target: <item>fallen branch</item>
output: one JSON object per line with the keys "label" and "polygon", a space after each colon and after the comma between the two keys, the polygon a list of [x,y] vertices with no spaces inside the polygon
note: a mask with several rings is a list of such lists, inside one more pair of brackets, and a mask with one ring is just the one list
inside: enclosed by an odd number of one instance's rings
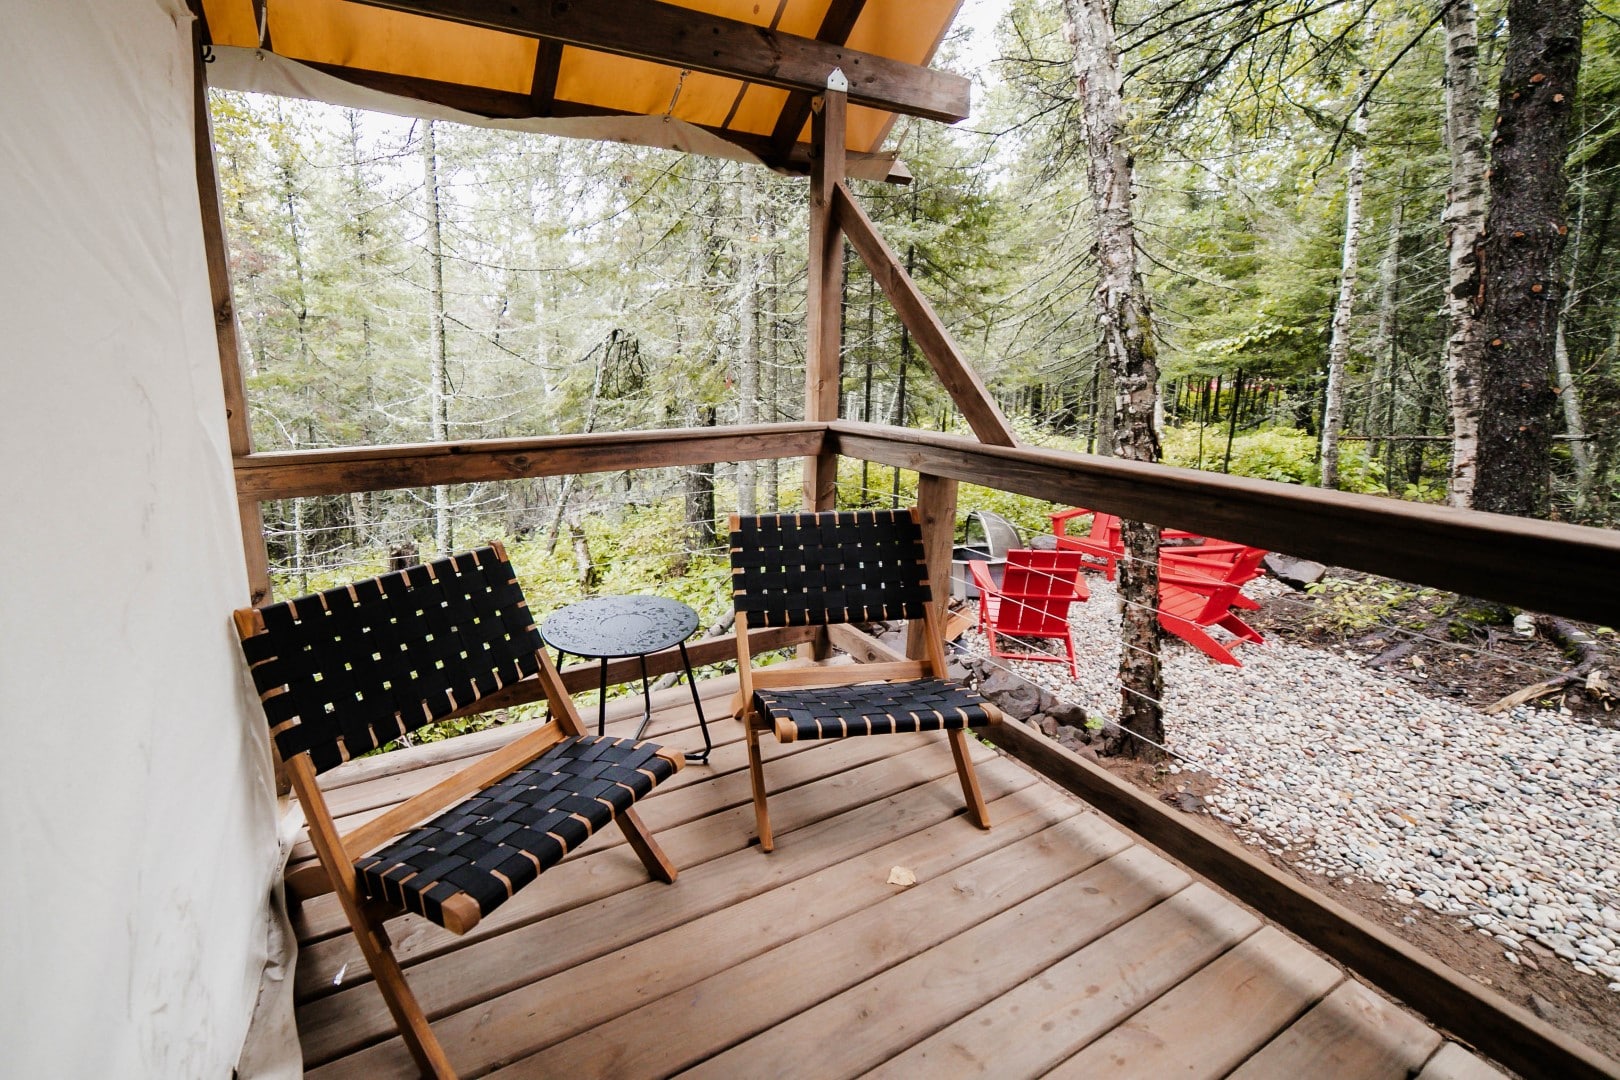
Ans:
{"label": "fallen branch", "polygon": [[1381,639],[1387,643],[1392,635],[1390,631],[1407,636],[1390,644],[1376,656],[1367,662],[1371,668],[1380,669],[1393,662],[1404,658],[1426,642],[1428,633],[1438,620],[1430,620],[1417,629],[1411,629],[1403,627],[1391,627],[1373,637],[1362,640],[1368,643]]}
{"label": "fallen branch", "polygon": [[1565,672],[1517,691],[1485,708],[1486,714],[1495,714],[1533,700],[1548,696],[1578,683],[1585,684],[1603,659],[1603,651],[1597,639],[1571,622],[1552,616],[1539,615],[1534,618],[1537,629],[1576,657],[1577,663]]}

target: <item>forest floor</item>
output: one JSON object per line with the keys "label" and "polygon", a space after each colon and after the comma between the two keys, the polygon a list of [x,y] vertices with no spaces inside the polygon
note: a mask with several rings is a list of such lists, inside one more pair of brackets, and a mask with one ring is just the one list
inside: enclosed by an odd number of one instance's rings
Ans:
{"label": "forest floor", "polygon": [[[1476,626],[1454,638],[1445,613],[1458,607],[1457,597],[1334,569],[1335,585],[1317,593],[1297,593],[1268,578],[1246,588],[1263,606],[1244,616],[1268,641],[1237,646],[1243,669],[1218,665],[1176,641],[1167,651],[1165,704],[1168,744],[1187,759],[1155,765],[1103,755],[1103,765],[1186,811],[1207,816],[1212,825],[1303,880],[1591,1045],[1620,1059],[1620,988],[1612,950],[1572,953],[1580,941],[1620,944],[1620,879],[1604,870],[1620,860],[1614,803],[1620,794],[1620,703],[1603,688],[1572,687],[1492,716],[1483,711],[1503,698],[1569,668],[1572,662],[1544,633],[1520,634],[1510,625]],[[1091,576],[1092,600],[1072,611],[1083,675],[1075,682],[1061,664],[990,660],[976,631],[962,637],[980,680],[1009,668],[1046,689],[1043,706],[1057,712],[1051,697],[1080,704],[1095,718],[1113,713],[1108,687],[1117,661],[1117,612],[1112,587]],[[1597,639],[1610,678],[1620,673],[1614,634],[1584,626]],[[1425,629],[1396,661],[1374,668],[1372,661],[1416,627]],[[1491,904],[1522,898],[1524,917]],[[1549,904],[1558,917],[1536,925]]]}

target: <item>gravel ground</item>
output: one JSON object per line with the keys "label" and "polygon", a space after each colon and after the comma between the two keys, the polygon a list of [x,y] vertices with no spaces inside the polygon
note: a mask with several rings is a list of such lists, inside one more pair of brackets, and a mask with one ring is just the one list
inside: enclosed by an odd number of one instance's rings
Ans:
{"label": "gravel ground", "polygon": [[[1593,726],[1553,710],[1526,706],[1493,717],[1461,704],[1424,697],[1404,681],[1383,676],[1348,657],[1278,641],[1236,646],[1243,668],[1220,665],[1172,637],[1165,660],[1165,722],[1169,749],[1188,760],[1171,770],[1197,768],[1221,782],[1207,800],[1211,810],[1250,842],[1322,875],[1377,882],[1398,904],[1421,905],[1492,935],[1516,964],[1529,938],[1620,992],[1620,731]],[[1088,574],[1091,600],[1072,609],[1080,677],[1072,682],[1065,664],[997,660],[1095,717],[1112,717],[1116,704],[1118,603],[1113,585]],[[987,657],[982,637],[971,631],[960,640],[967,653]],[[1245,587],[1253,595],[1286,588],[1267,578]]]}

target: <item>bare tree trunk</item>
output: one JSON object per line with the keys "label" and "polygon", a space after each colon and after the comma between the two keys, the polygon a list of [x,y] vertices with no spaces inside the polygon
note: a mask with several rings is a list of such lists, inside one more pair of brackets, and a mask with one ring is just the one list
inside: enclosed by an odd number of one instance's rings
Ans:
{"label": "bare tree trunk", "polygon": [[1355,137],[1346,175],[1345,228],[1342,251],[1339,290],[1331,325],[1327,378],[1321,435],[1321,462],[1320,487],[1337,488],[1339,481],[1339,439],[1343,428],[1346,367],[1349,354],[1349,332],[1359,265],[1359,242],[1365,169],[1365,138],[1368,127],[1367,107],[1363,103],[1353,118],[1351,129]]}
{"label": "bare tree trunk", "polygon": [[[737,261],[738,275],[735,292],[735,311],[738,324],[738,423],[748,425],[757,423],[760,379],[760,350],[759,345],[761,260],[758,215],[759,170],[745,167],[739,186],[740,244]],[[740,514],[751,515],[757,513],[757,461],[747,460],[736,464],[737,505]]]}
{"label": "bare tree trunk", "polygon": [[600,574],[592,559],[585,530],[576,515],[568,515],[566,522],[571,541],[578,584],[582,594],[589,596],[593,594],[599,583]]}
{"label": "bare tree trunk", "polygon": [[1498,97],[1498,114],[1489,179],[1491,198],[1483,246],[1483,317],[1486,333],[1483,367],[1479,465],[1474,504],[1477,509],[1544,518],[1550,507],[1553,348],[1564,285],[1557,266],[1569,228],[1564,220],[1567,179],[1565,167],[1581,54],[1583,0],[1509,0],[1509,33]]}
{"label": "bare tree trunk", "polygon": [[[1404,199],[1400,189],[1404,186],[1405,169],[1398,174],[1396,198],[1392,210],[1385,252],[1381,264],[1381,283],[1377,339],[1373,350],[1375,366],[1369,382],[1365,432],[1372,436],[1379,427],[1385,438],[1384,449],[1393,446],[1395,407],[1395,385],[1393,375],[1396,368],[1398,320],[1397,304],[1400,263],[1400,246],[1404,215]],[[1370,441],[1367,449],[1369,461],[1377,461],[1379,448]]]}
{"label": "bare tree trunk", "polygon": [[[589,434],[593,432],[607,364],[611,358],[611,337],[592,351],[597,359],[587,411],[582,433]],[[548,531],[545,547],[548,552],[554,552],[563,525],[569,500],[576,483],[577,475],[570,473],[562,478],[554,514]]]}
{"label": "bare tree trunk", "polygon": [[[715,468],[712,462],[689,467],[685,472],[685,507],[687,524],[694,546],[699,549],[711,547],[717,543],[715,491]],[[698,426],[713,427],[716,422],[716,408],[710,404],[698,407]]]}
{"label": "bare tree trunk", "polygon": [[1585,202],[1582,198],[1577,205],[1575,233],[1563,300],[1560,306],[1554,344],[1554,367],[1559,402],[1562,408],[1572,457],[1576,471],[1575,505],[1580,508],[1585,503],[1591,480],[1591,459],[1585,439],[1586,433],[1578,389],[1574,383],[1565,330],[1567,319],[1577,297],[1576,284],[1580,260],[1580,247],[1584,232]]}
{"label": "bare tree trunk", "polygon": [[[1131,460],[1157,462],[1161,452],[1154,421],[1157,388],[1156,348],[1147,292],[1138,267],[1132,197],[1133,165],[1125,140],[1121,74],[1112,18],[1113,0],[1064,0],[1065,34],[1074,50],[1074,70],[1083,104],[1082,122],[1087,143],[1087,181],[1097,225],[1096,253],[1101,267],[1097,297],[1105,347],[1114,379],[1114,437],[1118,454]],[[1116,739],[1115,750],[1143,757],[1157,757],[1164,739],[1159,628],[1156,615],[1158,584],[1158,526],[1146,522],[1122,521],[1122,536],[1126,557],[1120,565],[1119,592],[1123,603],[1119,727],[1140,737]]]}
{"label": "bare tree trunk", "polygon": [[[778,394],[781,386],[779,336],[781,332],[778,303],[779,287],[779,253],[777,207],[767,187],[760,217],[763,242],[768,254],[763,264],[767,271],[768,286],[762,312],[763,330],[762,362],[764,366],[764,411],[766,422],[775,423],[782,419]],[[781,458],[768,458],[765,465],[765,511],[773,512],[778,509],[781,478]]]}
{"label": "bare tree trunk", "polygon": [[1450,506],[1471,508],[1478,465],[1478,443],[1484,327],[1481,317],[1479,251],[1485,228],[1485,158],[1480,123],[1481,96],[1478,73],[1477,14],[1473,0],[1450,0],[1443,13],[1446,38],[1446,140],[1450,157],[1450,181],[1443,219],[1448,235],[1449,286],[1446,294],[1449,334],[1445,353],[1452,435],[1452,457],[1448,487]]}
{"label": "bare tree trunk", "polygon": [[[425,195],[427,203],[426,217],[429,274],[430,332],[430,367],[429,390],[430,436],[432,442],[448,442],[448,412],[449,404],[440,203],[438,182],[435,120],[426,120],[424,126],[422,149]],[[433,488],[436,551],[441,558],[451,552],[453,526],[448,485],[440,484]]]}

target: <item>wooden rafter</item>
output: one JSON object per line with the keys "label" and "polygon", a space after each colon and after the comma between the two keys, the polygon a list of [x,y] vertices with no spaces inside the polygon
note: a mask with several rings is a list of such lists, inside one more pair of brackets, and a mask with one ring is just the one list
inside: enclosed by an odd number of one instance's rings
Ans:
{"label": "wooden rafter", "polygon": [[551,117],[555,111],[556,91],[563,47],[560,42],[542,39],[538,44],[535,66],[530,95],[534,117]]}
{"label": "wooden rafter", "polygon": [[955,123],[969,115],[970,82],[964,77],[651,0],[623,0],[592,4],[545,0],[519,5],[488,0],[359,0],[368,5],[512,33],[796,91],[820,93],[832,69],[842,69],[849,81],[851,102],[883,110]]}
{"label": "wooden rafter", "polygon": [[[535,90],[527,94],[310,61],[299,61],[311,68],[346,82],[388,94],[436,104],[479,116],[498,119],[597,117],[640,115],[553,98],[537,80]],[[807,145],[795,145],[786,158],[774,160],[767,136],[749,134],[707,125],[694,125],[752,154],[781,171],[805,175],[811,170]],[[893,184],[909,184],[913,177],[901,162],[891,161],[883,181]],[[537,76],[541,67],[537,56]]]}
{"label": "wooden rafter", "polygon": [[[784,106],[770,138],[770,162],[774,164],[789,158],[797,143],[799,135],[810,118],[814,96],[808,92],[798,91],[791,94]],[[834,45],[842,45],[846,43],[865,5],[865,0],[833,0],[816,35],[817,40]]]}

